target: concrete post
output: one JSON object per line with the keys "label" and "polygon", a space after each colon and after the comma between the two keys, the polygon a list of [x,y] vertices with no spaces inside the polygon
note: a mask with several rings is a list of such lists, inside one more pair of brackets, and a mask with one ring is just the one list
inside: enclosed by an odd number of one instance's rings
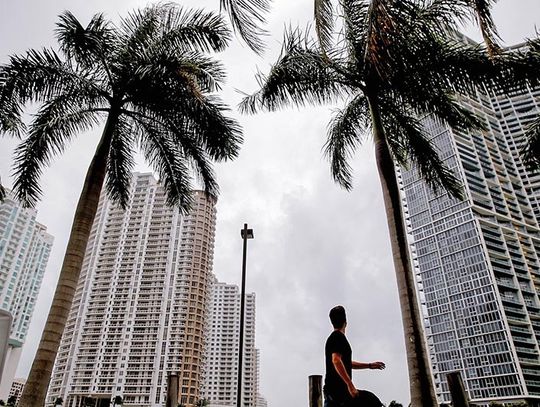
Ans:
{"label": "concrete post", "polygon": [[174,372],[170,372],[168,376],[167,383],[167,396],[166,407],[178,407],[179,380],[178,373]]}
{"label": "concrete post", "polygon": [[322,407],[322,375],[309,375],[309,407]]}
{"label": "concrete post", "polygon": [[451,394],[452,404],[453,407],[468,407],[470,406],[468,398],[461,375],[461,371],[456,371],[447,374],[446,376],[450,393]]}

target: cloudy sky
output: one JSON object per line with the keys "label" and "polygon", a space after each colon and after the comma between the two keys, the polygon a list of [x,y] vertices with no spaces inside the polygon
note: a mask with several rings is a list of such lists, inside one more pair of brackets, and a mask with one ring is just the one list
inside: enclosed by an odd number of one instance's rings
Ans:
{"label": "cloudy sky", "polygon": [[[239,284],[241,268],[241,248],[240,229],[245,221],[254,228],[255,239],[249,242],[247,290],[257,293],[257,345],[261,350],[261,391],[271,407],[307,405],[307,376],[324,372],[324,342],[331,329],[327,316],[328,310],[336,304],[342,304],[348,309],[349,327],[347,332],[355,359],[365,361],[384,360],[388,366],[384,372],[356,372],[353,379],[357,387],[375,391],[386,404],[393,399],[408,404],[407,372],[398,300],[380,188],[374,163],[372,145],[367,143],[354,158],[355,189],[349,194],[332,183],[327,164],[321,152],[331,108],[309,108],[247,117],[237,115],[244,129],[245,141],[240,157],[236,161],[217,166],[222,193],[219,199],[214,271],[220,281]],[[38,219],[56,239],[17,375],[24,378],[28,373],[44,324],[60,268],[77,198],[100,131],[96,130],[79,137],[44,173],[41,181],[44,193],[39,209]],[[140,0],[0,0],[0,62],[5,62],[8,55],[54,44],[53,32],[58,13],[69,8],[83,23],[95,12],[104,12],[113,20],[149,2]],[[221,56],[230,74],[222,96],[234,109],[242,97],[238,90],[250,92],[257,88],[254,76],[257,71],[267,72],[269,65],[278,55],[284,26],[289,24],[305,26],[311,19],[312,0],[275,0],[269,23],[268,52],[262,57],[255,56],[244,46],[236,44]],[[493,13],[505,44],[518,43],[535,32],[535,24],[540,24],[540,0],[500,0]],[[10,171],[14,140],[3,138],[0,142],[0,174],[5,185],[11,186]],[[195,7],[217,8],[219,0],[185,0],[182,4]],[[479,39],[475,26],[464,30],[473,38]],[[150,169],[140,161],[137,170],[144,171]]]}

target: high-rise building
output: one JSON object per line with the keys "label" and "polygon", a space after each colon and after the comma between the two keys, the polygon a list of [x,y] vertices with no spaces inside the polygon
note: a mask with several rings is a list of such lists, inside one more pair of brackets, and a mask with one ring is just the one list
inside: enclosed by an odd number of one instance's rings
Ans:
{"label": "high-rise building", "polygon": [[121,396],[125,406],[151,407],[165,405],[167,377],[170,372],[179,372],[180,390],[179,398],[184,406],[193,406],[200,400],[200,393],[205,323],[212,273],[216,210],[214,200],[201,191],[194,192],[194,204],[191,211],[184,216],[175,208],[166,205],[166,192],[151,174],[134,174],[130,198],[126,210],[119,209],[103,193],[95,218],[72,308],[58,353],[48,395],[48,402],[52,403],[58,397],[63,398],[65,407],[79,407],[84,405],[109,406],[112,399]]}
{"label": "high-rise building", "polygon": [[46,227],[36,221],[37,210],[33,209],[25,209],[14,198],[12,194],[8,192],[6,199],[0,203],[0,309],[9,312],[13,318],[11,326],[7,357],[1,377],[0,390],[0,399],[7,399],[14,378],[37,299],[53,242],[53,237],[46,232]]}
{"label": "high-rise building", "polygon": [[[238,286],[216,282],[213,285],[210,304],[206,346],[206,358],[205,371],[202,392],[202,397],[208,401],[210,407],[232,407],[237,405],[238,371],[238,356],[241,296]],[[258,386],[259,372],[258,365],[259,353],[255,346],[255,293],[246,294],[245,304],[243,370],[242,391],[242,407],[257,407],[259,392]]]}
{"label": "high-rise building", "polygon": [[538,294],[540,290],[540,208],[539,204],[540,178],[527,173],[519,154],[524,141],[523,132],[529,122],[540,113],[540,88],[517,91],[510,97],[491,91],[479,92],[475,98],[461,98],[460,103],[480,116],[486,125],[486,130],[467,133],[453,131],[430,117],[424,118],[425,127],[445,162],[463,182],[465,201],[451,198],[443,192],[433,193],[419,177],[414,168],[400,171],[404,197],[404,207],[410,235],[410,241],[425,321],[426,335],[439,402],[451,402],[446,376],[449,372],[460,371],[470,398],[475,404],[486,405],[492,401],[506,402],[524,400],[540,403],[540,303]]}
{"label": "high-rise building", "polygon": [[19,404],[18,403],[22,394],[26,380],[22,378],[17,378],[13,380],[10,391],[9,395],[8,400],[13,397],[15,397],[15,406]]}

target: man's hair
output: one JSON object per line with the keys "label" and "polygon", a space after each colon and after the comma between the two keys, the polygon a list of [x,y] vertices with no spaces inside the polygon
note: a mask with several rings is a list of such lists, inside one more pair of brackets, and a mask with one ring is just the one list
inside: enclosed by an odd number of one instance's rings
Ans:
{"label": "man's hair", "polygon": [[341,329],[344,325],[346,322],[346,313],[344,307],[340,305],[338,305],[331,309],[329,315],[332,324],[335,329]]}

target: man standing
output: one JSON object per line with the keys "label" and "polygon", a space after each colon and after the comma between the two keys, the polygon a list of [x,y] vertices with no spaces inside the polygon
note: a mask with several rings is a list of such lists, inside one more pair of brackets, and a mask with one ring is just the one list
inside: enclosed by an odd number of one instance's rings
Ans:
{"label": "man standing", "polygon": [[385,368],[385,364],[379,361],[370,363],[358,362],[352,360],[352,350],[348,341],[345,335],[345,331],[347,324],[345,310],[343,306],[336,306],[330,310],[329,316],[334,329],[328,338],[325,345],[325,359],[326,369],[324,389],[325,403],[325,407],[343,407],[349,405],[356,398],[360,396],[363,398],[371,398],[371,396],[378,400],[375,396],[368,392],[360,392],[354,385],[352,381],[352,369],[376,369],[381,370]]}

